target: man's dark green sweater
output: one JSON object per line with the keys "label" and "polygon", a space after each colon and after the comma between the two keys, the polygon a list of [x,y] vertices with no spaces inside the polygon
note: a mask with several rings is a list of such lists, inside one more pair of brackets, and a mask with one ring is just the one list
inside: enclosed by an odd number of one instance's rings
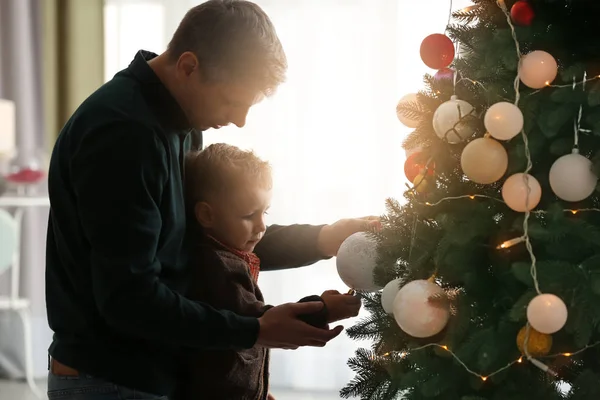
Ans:
{"label": "man's dark green sweater", "polygon": [[[55,333],[49,352],[56,360],[81,372],[135,389],[158,394],[171,394],[177,379],[176,351],[184,347],[207,349],[243,349],[253,347],[259,332],[258,320],[215,309],[207,305],[185,299],[187,254],[185,237],[186,227],[182,180],[184,155],[201,133],[191,129],[181,109],[147,63],[156,54],[140,51],[130,66],[90,96],[73,115],[60,133],[52,155],[49,175],[50,215],[47,242],[46,277],[46,296],[49,325]],[[263,262],[263,269],[287,268],[310,264],[321,258],[316,249],[319,226],[270,227],[257,250]]]}

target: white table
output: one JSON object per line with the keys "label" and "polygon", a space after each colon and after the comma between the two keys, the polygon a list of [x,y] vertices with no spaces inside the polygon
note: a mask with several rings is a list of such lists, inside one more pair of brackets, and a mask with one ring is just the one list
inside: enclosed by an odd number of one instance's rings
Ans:
{"label": "white table", "polygon": [[21,208],[34,207],[49,206],[50,202],[48,196],[23,196],[9,195],[0,196],[0,207],[5,208]]}
{"label": "white table", "polygon": [[[13,215],[17,224],[17,237],[21,238],[23,215],[26,209],[32,207],[41,207],[50,205],[49,196],[0,196],[0,208],[5,208],[14,209]],[[11,270],[11,300],[16,302],[19,301],[20,269],[20,254],[15,254],[14,261]],[[20,239],[17,245],[17,249],[20,249]]]}
{"label": "white table", "polygon": [[4,195],[0,197],[0,208],[10,209],[16,222],[17,250],[13,258],[13,264],[10,269],[11,275],[10,292],[9,296],[0,296],[0,309],[13,310],[19,313],[23,322],[25,338],[25,375],[30,388],[35,395],[39,398],[45,398],[45,396],[35,383],[34,379],[33,366],[32,341],[30,305],[29,299],[21,297],[19,293],[21,265],[20,242],[22,231],[22,227],[23,215],[26,209],[34,207],[48,207],[50,203],[48,196],[34,196]]}

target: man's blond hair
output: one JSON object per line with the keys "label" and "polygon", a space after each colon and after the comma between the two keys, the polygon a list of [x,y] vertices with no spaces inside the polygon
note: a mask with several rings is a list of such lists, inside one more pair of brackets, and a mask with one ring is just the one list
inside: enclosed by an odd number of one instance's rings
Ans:
{"label": "man's blond hair", "polygon": [[246,183],[268,189],[272,189],[272,177],[270,164],[256,156],[253,151],[243,150],[235,146],[221,143],[211,145],[202,150],[189,152],[186,156],[185,169],[185,182],[186,200],[191,208],[198,202],[212,200],[214,196],[229,195],[232,190]]}

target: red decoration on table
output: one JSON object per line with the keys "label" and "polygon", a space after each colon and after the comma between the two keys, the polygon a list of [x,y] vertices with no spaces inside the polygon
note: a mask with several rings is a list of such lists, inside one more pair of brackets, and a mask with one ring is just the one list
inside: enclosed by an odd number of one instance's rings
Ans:
{"label": "red decoration on table", "polygon": [[532,7],[528,1],[519,0],[512,6],[510,14],[511,14],[511,18],[514,24],[522,26],[530,26],[535,16],[534,12]]}
{"label": "red decoration on table", "polygon": [[[416,152],[407,157],[404,165],[404,169],[405,175],[410,182],[413,182],[416,177],[421,173],[422,173],[426,166],[427,159],[423,159],[426,157],[420,152]],[[434,163],[430,163],[427,169],[427,175],[433,176],[435,167]]]}
{"label": "red decoration on table", "polygon": [[453,80],[455,71],[449,68],[443,68],[439,70],[438,70],[436,74],[435,73],[434,78],[436,81],[447,80]]}
{"label": "red decoration on table", "polygon": [[449,66],[453,61],[455,54],[455,50],[454,45],[448,37],[442,34],[433,34],[426,37],[423,41],[420,48],[420,56],[424,63],[429,67],[433,69],[441,69]]}
{"label": "red decoration on table", "polygon": [[24,168],[16,172],[9,174],[5,176],[6,181],[19,184],[31,184],[36,183],[42,180],[45,176],[45,172],[41,170],[37,170],[28,168]]}

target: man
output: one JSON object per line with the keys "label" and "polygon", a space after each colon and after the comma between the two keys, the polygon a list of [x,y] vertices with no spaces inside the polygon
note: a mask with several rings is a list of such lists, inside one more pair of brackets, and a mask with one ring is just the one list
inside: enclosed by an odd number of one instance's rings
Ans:
{"label": "man", "polygon": [[[258,345],[270,348],[294,349],[300,346],[322,346],[340,333],[341,329],[318,329],[302,322],[297,316],[316,312],[324,306],[319,302],[280,305],[258,318],[244,317],[184,299],[186,252],[184,237],[186,226],[182,183],[184,154],[193,146],[201,146],[201,131],[233,123],[242,128],[250,107],[274,92],[285,76],[286,58],[269,17],[255,4],[240,0],[210,0],[188,11],[163,55],[140,51],[128,68],[89,97],[66,123],[54,147],[49,174],[50,216],[48,232],[46,277],[48,321],[55,334],[50,349],[49,398],[59,395],[63,399],[165,399],[174,389],[178,375],[175,355],[180,348],[215,349],[246,349]],[[372,220],[344,220],[321,227],[271,227],[257,251],[267,269],[302,266],[336,254],[342,241],[351,234],[368,228]],[[288,256],[301,248],[301,257]],[[294,232],[304,233],[295,239]]]}

